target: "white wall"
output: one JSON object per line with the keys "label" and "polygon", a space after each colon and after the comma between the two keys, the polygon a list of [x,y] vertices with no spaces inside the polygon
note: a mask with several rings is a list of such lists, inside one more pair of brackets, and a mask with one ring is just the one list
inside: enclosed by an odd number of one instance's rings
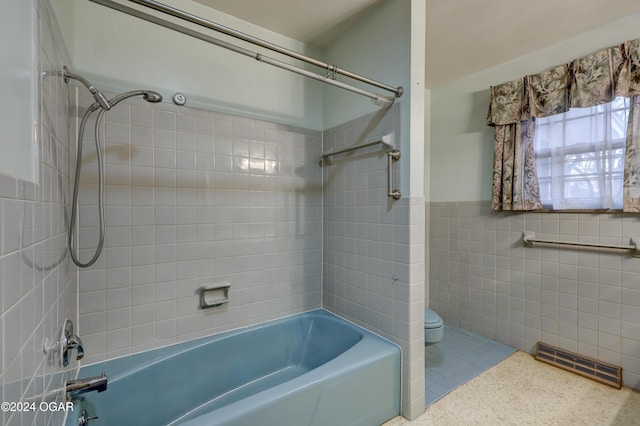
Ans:
{"label": "white wall", "polygon": [[[143,87],[158,90],[170,101],[173,92],[183,92],[187,97],[189,106],[204,107],[222,112],[235,113],[315,129],[322,129],[322,83],[281,70],[247,57],[85,0],[74,0],[76,34],[74,52],[74,70],[91,79],[95,85],[115,91]],[[302,43],[196,3],[173,0],[164,3],[310,56],[320,56],[321,52]],[[253,51],[261,50],[256,46],[212,32],[212,36],[232,42]],[[276,53],[261,49],[267,55],[302,67],[302,63],[284,58]]]}
{"label": "white wall", "polygon": [[[401,86],[405,87],[405,93],[399,101],[406,101],[408,97],[407,89],[409,85],[411,36],[410,31],[410,24],[407,20],[411,3],[394,0],[383,3],[354,25],[325,51],[325,61],[339,67],[362,75],[394,87]],[[324,115],[324,128],[328,129],[380,109],[365,97],[328,86],[325,90]],[[387,96],[392,96],[391,92],[365,85],[341,76],[337,80]]]}
{"label": "white wall", "polygon": [[431,90],[431,149],[425,153],[432,169],[424,184],[430,186],[430,201],[477,201],[490,199],[493,153],[493,129],[485,125],[489,99],[489,87],[507,81],[538,72],[618,43],[640,37],[640,13],[561,42],[483,71]]}
{"label": "white wall", "polygon": [[35,108],[36,103],[35,86],[37,69],[34,65],[35,52],[34,11],[34,1],[8,0],[3,6],[3,11],[0,15],[0,27],[3,35],[0,39],[0,54],[3,60],[0,70],[0,96],[3,100],[0,104],[0,151],[4,153],[11,152],[12,155],[0,155],[0,173],[26,180],[34,181],[36,177],[35,157],[36,153],[35,138],[36,123]]}
{"label": "white wall", "polygon": [[56,25],[61,38],[61,48],[65,54],[66,57],[65,62],[68,67],[72,67],[74,65],[71,61],[73,57],[72,51],[75,47],[75,23],[74,0],[56,0],[50,2],[55,19],[52,19],[52,25]]}
{"label": "white wall", "polygon": [[426,132],[426,123],[428,123],[427,96],[425,96],[425,72],[426,60],[425,56],[426,42],[426,3],[420,0],[412,0],[411,5],[411,40],[410,63],[410,83],[408,89],[410,97],[410,196],[425,198],[424,181],[426,173],[424,158],[425,150],[429,150],[429,142]]}
{"label": "white wall", "polygon": [[[409,190],[409,135],[410,75],[411,43],[410,20],[411,2],[394,0],[384,2],[357,23],[325,50],[325,61],[337,65],[341,68],[354,72],[395,87],[403,86],[406,92],[396,102],[401,104],[401,115],[400,138],[396,142],[406,155],[400,161],[401,179],[400,191],[406,196]],[[370,113],[381,110],[376,106],[365,97],[332,87],[326,86],[324,94],[324,129],[329,129]],[[373,88],[339,76],[340,81],[378,93],[391,96],[391,92]]]}

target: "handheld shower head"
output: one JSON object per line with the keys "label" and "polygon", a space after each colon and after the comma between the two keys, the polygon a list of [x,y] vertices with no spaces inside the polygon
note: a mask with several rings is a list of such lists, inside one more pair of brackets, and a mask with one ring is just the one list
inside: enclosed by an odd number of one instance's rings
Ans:
{"label": "handheld shower head", "polygon": [[152,103],[158,103],[162,101],[163,97],[158,93],[154,91],[148,90],[135,90],[120,94],[110,99],[109,98],[109,103],[112,107],[116,105],[122,101],[129,98],[137,96],[141,96],[145,101]]}
{"label": "handheld shower head", "polygon": [[156,92],[152,91],[144,91],[142,97],[143,95],[143,99],[151,103],[158,103],[162,101],[163,99],[162,95]]}
{"label": "handheld shower head", "polygon": [[[74,263],[80,267],[87,267],[92,265],[97,261],[103,247],[106,228],[104,217],[104,169],[101,152],[100,134],[99,130],[102,119],[107,111],[126,99],[140,95],[146,101],[152,103],[161,102],[163,98],[159,93],[149,90],[135,90],[119,94],[108,100],[82,77],[72,74],[65,68],[64,73],[65,83],[70,78],[78,79],[90,90],[96,101],[88,108],[81,121],[78,133],[76,172],[75,174],[68,240],[69,252]],[[82,151],[84,128],[90,115],[99,110],[95,122],[95,137],[96,153],[98,164],[98,203],[100,232],[98,238],[98,246],[91,260],[83,264],[79,259],[74,248],[74,230],[76,226],[78,203],[78,193],[80,184]]]}

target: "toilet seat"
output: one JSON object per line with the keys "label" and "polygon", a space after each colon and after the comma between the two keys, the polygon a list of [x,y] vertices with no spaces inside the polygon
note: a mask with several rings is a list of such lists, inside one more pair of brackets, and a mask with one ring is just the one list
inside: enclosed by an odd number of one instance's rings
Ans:
{"label": "toilet seat", "polygon": [[430,309],[425,307],[424,312],[424,334],[425,344],[427,345],[438,342],[443,339],[444,333],[444,322],[440,316],[437,313]]}
{"label": "toilet seat", "polygon": [[429,308],[425,308],[424,313],[424,327],[427,329],[433,329],[441,327],[445,324],[442,319],[439,315]]}

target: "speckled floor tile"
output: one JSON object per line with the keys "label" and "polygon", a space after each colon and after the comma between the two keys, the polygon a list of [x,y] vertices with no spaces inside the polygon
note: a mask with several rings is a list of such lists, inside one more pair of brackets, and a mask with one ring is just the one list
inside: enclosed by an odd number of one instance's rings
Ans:
{"label": "speckled floor tile", "polygon": [[640,393],[628,388],[617,390],[571,373],[534,360],[532,356],[522,352],[516,352],[501,362],[455,390],[429,407],[424,414],[412,422],[399,416],[384,425],[410,425],[423,426],[430,425],[444,426],[475,425],[587,425],[591,426],[628,425],[640,425]]}

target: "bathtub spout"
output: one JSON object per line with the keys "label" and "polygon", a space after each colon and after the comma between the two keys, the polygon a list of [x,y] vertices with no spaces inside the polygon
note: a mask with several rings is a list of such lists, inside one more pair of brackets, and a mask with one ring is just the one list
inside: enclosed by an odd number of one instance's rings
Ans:
{"label": "bathtub spout", "polygon": [[108,380],[105,371],[100,376],[96,376],[83,379],[69,380],[66,384],[66,395],[69,400],[82,394],[93,391],[102,392],[107,389]]}

